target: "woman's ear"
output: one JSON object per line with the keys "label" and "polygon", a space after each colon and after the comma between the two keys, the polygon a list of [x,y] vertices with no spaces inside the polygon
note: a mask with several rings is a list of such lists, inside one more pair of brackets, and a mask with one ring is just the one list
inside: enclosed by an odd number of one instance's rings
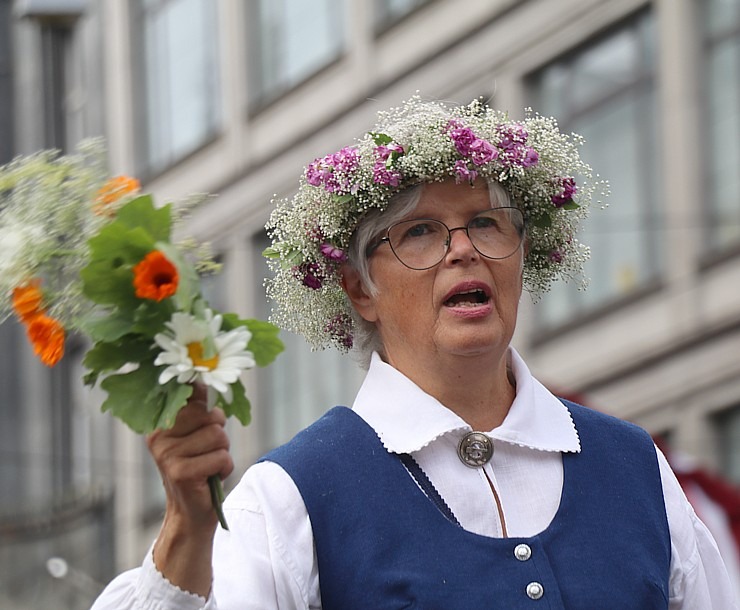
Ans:
{"label": "woman's ear", "polygon": [[366,288],[358,271],[350,265],[346,263],[341,266],[341,285],[351,302],[353,307],[362,318],[370,322],[375,322],[377,319],[375,308],[375,302],[373,297]]}

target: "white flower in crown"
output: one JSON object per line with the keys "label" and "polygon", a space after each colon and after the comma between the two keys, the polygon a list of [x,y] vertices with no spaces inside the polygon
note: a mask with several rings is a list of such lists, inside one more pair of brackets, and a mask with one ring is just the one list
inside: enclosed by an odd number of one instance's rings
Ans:
{"label": "white flower in crown", "polygon": [[526,219],[528,246],[524,272],[524,286],[537,298],[557,279],[580,278],[590,251],[575,236],[595,194],[606,194],[607,183],[592,181],[591,169],[580,157],[581,136],[560,133],[555,119],[530,114],[518,122],[476,100],[467,106],[450,107],[438,102],[425,102],[415,95],[400,107],[379,114],[377,126],[354,144],[308,164],[295,197],[279,202],[266,227],[274,243],[264,253],[275,275],[266,282],[268,295],[278,304],[272,320],[286,329],[303,334],[315,349],[333,345],[344,351],[351,348],[353,331],[350,305],[340,285],[340,272],[353,232],[370,209],[384,210],[395,193],[418,184],[453,179],[459,183],[472,183],[478,176],[498,182],[508,191],[513,205],[521,209]]}
{"label": "white flower in crown", "polygon": [[159,383],[163,385],[175,377],[180,384],[199,381],[208,387],[223,395],[228,403],[232,402],[232,393],[231,384],[235,383],[243,371],[255,366],[255,361],[252,353],[246,349],[252,334],[243,326],[226,332],[221,330],[222,318],[221,314],[215,315],[207,308],[203,319],[181,312],[174,313],[170,322],[166,323],[169,332],[155,334],[155,341],[162,350],[154,362],[155,366],[167,365],[159,377]]}

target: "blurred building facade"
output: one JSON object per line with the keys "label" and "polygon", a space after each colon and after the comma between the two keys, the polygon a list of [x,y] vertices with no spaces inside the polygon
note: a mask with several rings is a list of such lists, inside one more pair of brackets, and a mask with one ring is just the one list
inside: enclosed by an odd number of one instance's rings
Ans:
{"label": "blurred building facade", "polygon": [[[592,247],[589,291],[559,286],[536,304],[524,295],[515,343],[537,376],[555,391],[580,396],[591,406],[641,424],[705,466],[740,484],[740,113],[740,0],[312,0],[88,0],[0,1],[0,161],[43,147],[71,148],[84,135],[106,136],[112,172],[135,175],[161,199],[178,200],[195,191],[219,194],[195,212],[187,230],[214,245],[225,271],[206,286],[214,305],[261,318],[270,314],[261,283],[267,271],[261,256],[272,198],[291,195],[306,162],[345,146],[374,123],[375,113],[415,94],[463,103],[478,96],[520,118],[525,107],[557,117],[563,129],[585,135],[584,157],[612,184],[608,210],[593,209],[582,239]],[[59,554],[94,580],[107,580],[114,571],[138,564],[154,536],[162,508],[160,484],[140,439],[97,412],[97,396],[80,388],[79,344],[62,369],[49,373],[34,363],[18,329],[9,322],[0,326],[3,399],[0,408],[3,490],[0,498],[0,575],[18,554],[5,551],[7,540],[18,546],[40,580],[46,557]],[[269,369],[247,373],[246,387],[255,409],[249,429],[231,428],[237,471],[336,404],[350,402],[363,374],[350,360],[331,352],[311,353],[300,338],[284,335],[287,349]],[[67,507],[86,525],[55,521]],[[48,591],[75,589],[69,578],[48,585]]]}

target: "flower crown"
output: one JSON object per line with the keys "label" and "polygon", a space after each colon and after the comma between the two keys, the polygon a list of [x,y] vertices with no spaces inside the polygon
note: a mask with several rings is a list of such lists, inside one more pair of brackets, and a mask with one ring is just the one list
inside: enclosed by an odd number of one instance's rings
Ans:
{"label": "flower crown", "polygon": [[313,161],[306,169],[294,198],[279,201],[266,227],[273,244],[263,252],[276,276],[266,281],[267,294],[278,306],[271,319],[287,330],[303,334],[315,350],[333,344],[344,352],[352,347],[353,326],[350,304],[341,287],[341,265],[346,259],[350,240],[358,224],[371,209],[385,210],[393,194],[416,184],[455,179],[457,183],[473,182],[478,176],[500,183],[510,195],[512,204],[522,209],[527,223],[528,249],[524,269],[524,286],[536,296],[546,291],[555,279],[579,277],[590,250],[574,238],[599,183],[591,181],[591,168],[581,160],[577,149],[584,143],[578,134],[561,134],[554,119],[530,114],[520,121],[511,121],[506,114],[475,101],[466,106],[449,107],[440,102],[425,102],[415,95],[398,108],[379,113],[377,126],[353,145]]}

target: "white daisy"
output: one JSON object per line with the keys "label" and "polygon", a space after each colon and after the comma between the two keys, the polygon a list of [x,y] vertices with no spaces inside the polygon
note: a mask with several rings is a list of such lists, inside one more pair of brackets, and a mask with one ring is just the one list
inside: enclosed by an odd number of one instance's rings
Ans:
{"label": "white daisy", "polygon": [[208,387],[223,395],[229,404],[233,398],[231,384],[237,381],[242,371],[255,366],[255,361],[252,353],[246,349],[252,334],[244,326],[225,332],[221,331],[222,318],[220,314],[214,316],[211,310],[205,310],[205,320],[186,313],[178,312],[173,314],[170,322],[166,323],[169,332],[155,334],[155,341],[163,351],[157,356],[154,365],[167,365],[159,377],[159,383],[164,384],[176,377],[179,384],[199,381]]}

